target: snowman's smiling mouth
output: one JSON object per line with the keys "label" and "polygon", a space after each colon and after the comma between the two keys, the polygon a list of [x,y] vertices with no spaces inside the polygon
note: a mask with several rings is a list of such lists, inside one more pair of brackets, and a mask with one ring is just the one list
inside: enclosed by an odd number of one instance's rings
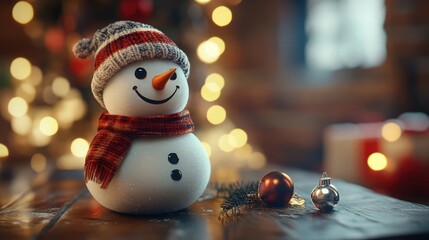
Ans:
{"label": "snowman's smiling mouth", "polygon": [[168,97],[164,99],[160,100],[154,100],[146,97],[139,93],[137,89],[137,86],[134,86],[133,89],[140,98],[146,102],[152,104],[161,104],[165,103],[171,99],[176,93],[178,89],[180,89],[181,88],[177,85],[176,84],[176,88],[174,92]]}

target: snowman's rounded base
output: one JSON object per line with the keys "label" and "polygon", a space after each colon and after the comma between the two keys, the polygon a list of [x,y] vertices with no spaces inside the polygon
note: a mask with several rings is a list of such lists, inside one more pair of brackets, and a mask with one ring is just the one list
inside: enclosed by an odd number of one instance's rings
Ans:
{"label": "snowman's rounded base", "polygon": [[[114,211],[129,214],[159,214],[177,211],[186,208],[196,201],[203,193],[208,183],[210,176],[210,161],[199,141],[193,134],[186,134],[186,135],[164,138],[139,139],[134,141],[118,171],[106,189],[100,188],[100,185],[92,181],[87,182],[87,187],[95,200],[105,207]],[[180,180],[173,176],[175,170],[179,170],[181,174]]]}
{"label": "snowman's rounded base", "polygon": [[[122,195],[121,196],[119,192],[118,195],[114,195],[109,191],[100,188],[100,185],[95,183],[91,181],[87,183],[87,187],[92,195],[96,201],[104,207],[116,212],[128,214],[139,215],[145,215],[162,214],[166,213],[179,211],[187,208],[198,199],[178,199],[174,197],[170,198],[170,201],[174,200],[177,203],[173,203],[164,201],[155,201],[150,198],[141,199],[141,203],[137,203],[134,199],[130,201],[125,200],[135,194],[126,195]],[[101,191],[106,191],[104,193]]]}

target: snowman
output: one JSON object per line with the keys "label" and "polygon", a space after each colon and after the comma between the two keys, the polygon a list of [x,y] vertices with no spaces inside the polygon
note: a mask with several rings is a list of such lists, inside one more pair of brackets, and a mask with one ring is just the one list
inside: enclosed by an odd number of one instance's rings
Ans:
{"label": "snowman", "polygon": [[210,176],[210,162],[200,142],[193,133],[194,126],[189,113],[185,108],[189,97],[188,79],[190,66],[187,55],[176,46],[174,42],[157,29],[142,23],[127,21],[119,21],[97,31],[91,39],[82,39],[72,48],[78,58],[86,58],[95,53],[94,61],[95,69],[91,86],[95,98],[106,110],[99,119],[98,132],[92,141],[85,161],[84,174],[87,187],[95,200],[105,207],[114,211],[132,214],[157,214],[181,210],[196,202],[207,186]]}

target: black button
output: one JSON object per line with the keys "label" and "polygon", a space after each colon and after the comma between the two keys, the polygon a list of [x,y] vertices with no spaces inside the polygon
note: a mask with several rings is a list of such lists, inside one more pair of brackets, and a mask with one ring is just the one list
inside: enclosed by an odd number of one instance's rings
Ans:
{"label": "black button", "polygon": [[168,156],[168,161],[172,164],[177,164],[179,161],[179,159],[176,153],[170,153]]}
{"label": "black button", "polygon": [[181,180],[182,176],[182,174],[180,170],[176,169],[171,172],[171,176],[172,180],[177,181]]}

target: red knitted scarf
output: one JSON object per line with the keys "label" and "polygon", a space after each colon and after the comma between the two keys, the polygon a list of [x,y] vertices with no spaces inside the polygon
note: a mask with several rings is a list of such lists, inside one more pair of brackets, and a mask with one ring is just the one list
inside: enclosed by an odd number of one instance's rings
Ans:
{"label": "red knitted scarf", "polygon": [[111,180],[123,161],[134,138],[147,137],[157,137],[181,135],[188,133],[193,132],[194,126],[189,111],[185,110],[181,112],[169,115],[158,115],[143,117],[131,117],[116,115],[112,115],[106,112],[100,116],[97,134],[91,142],[85,162],[84,173],[84,177],[86,182],[90,180],[101,184],[101,188],[107,188]]}

